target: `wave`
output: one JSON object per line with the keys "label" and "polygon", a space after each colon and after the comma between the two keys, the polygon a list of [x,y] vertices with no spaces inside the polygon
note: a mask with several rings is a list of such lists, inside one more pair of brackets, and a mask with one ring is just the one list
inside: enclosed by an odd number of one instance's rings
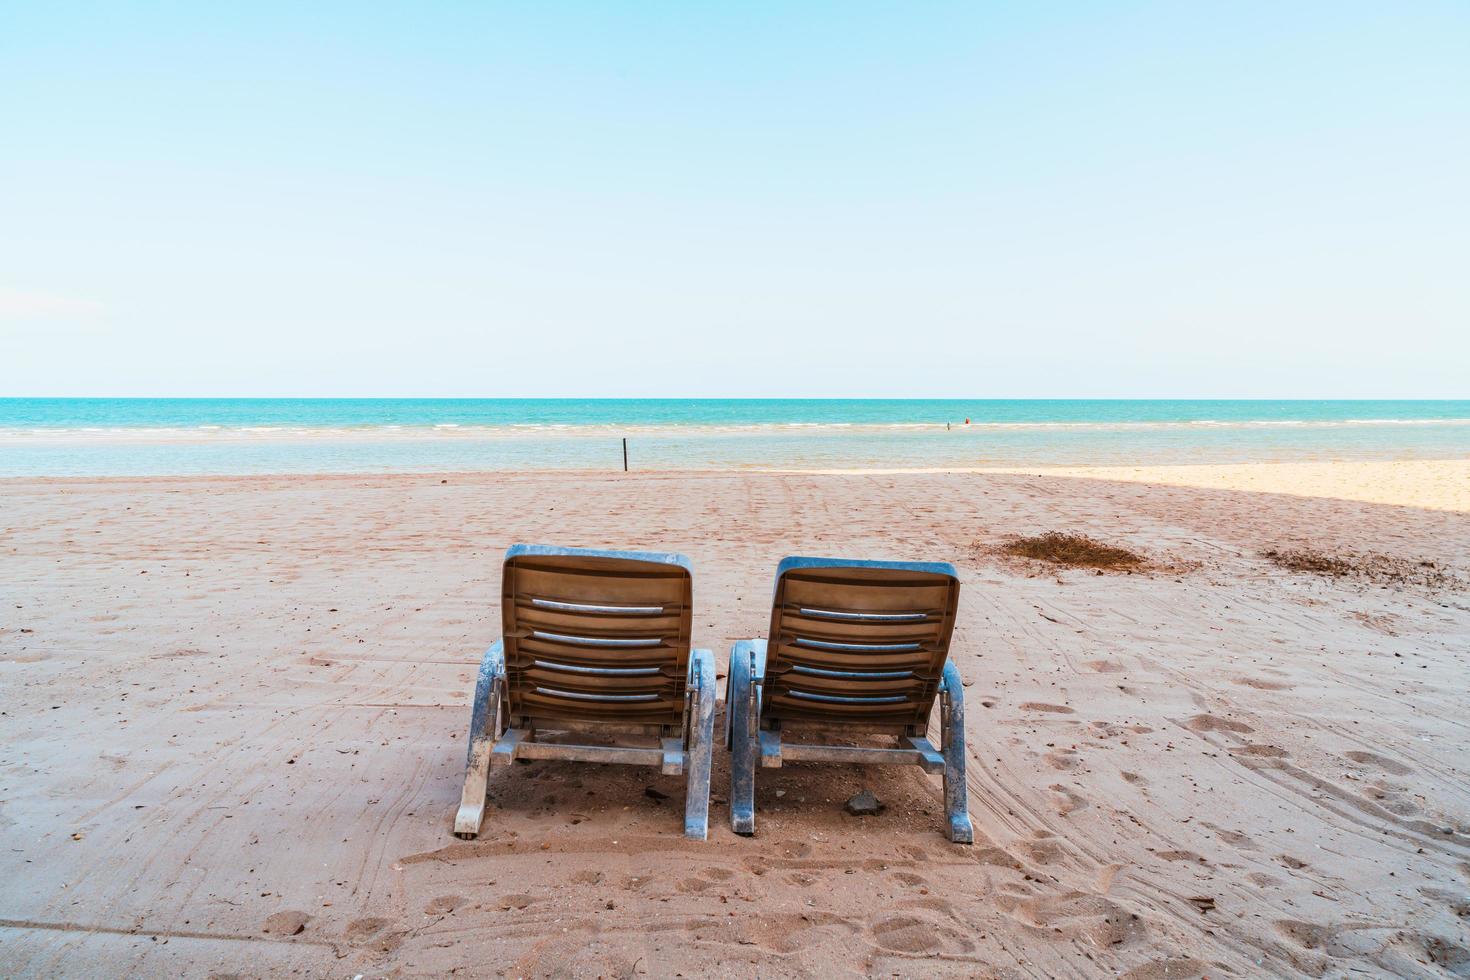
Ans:
{"label": "wave", "polygon": [[1470,427],[1470,418],[1420,419],[1366,418],[1325,420],[1293,419],[1138,421],[998,421],[955,424],[916,422],[874,423],[787,422],[708,424],[517,423],[502,425],[473,425],[442,423],[420,425],[392,424],[356,426],[233,426],[206,424],[190,427],[166,426],[61,427],[31,426],[0,427],[0,444],[151,442],[288,441],[358,441],[596,439],[631,437],[678,439],[753,436],[796,438],[917,435],[922,434],[960,437],[988,433],[1056,432],[1131,433],[1242,430],[1326,430],[1401,427]]}

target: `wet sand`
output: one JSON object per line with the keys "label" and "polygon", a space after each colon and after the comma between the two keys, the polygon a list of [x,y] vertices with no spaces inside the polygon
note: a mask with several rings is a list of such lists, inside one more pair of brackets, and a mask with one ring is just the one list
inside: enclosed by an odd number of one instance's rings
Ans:
{"label": "wet sand", "polygon": [[[1355,972],[1434,976],[1470,970],[1470,595],[1463,590],[1287,573],[1260,556],[1282,546],[1433,560],[1470,579],[1470,461],[1029,473],[497,475],[0,481],[0,971],[7,975],[657,975],[1128,975],[1135,978]],[[974,847],[950,845],[940,833],[940,781],[917,770],[795,765],[759,773],[757,837],[729,833],[724,761],[717,755],[709,842],[681,838],[682,781],[650,770],[539,762],[494,773],[482,839],[453,838],[473,671],[498,630],[499,557],[514,540],[682,550],[695,561],[696,641],[724,658],[732,641],[764,630],[773,566],[786,553],[953,560],[965,581],[953,655],[966,682]],[[1070,529],[1148,553],[1155,568],[1133,575],[1056,571],[995,556],[1006,535]],[[867,786],[889,805],[879,817],[847,817],[842,801]]]}

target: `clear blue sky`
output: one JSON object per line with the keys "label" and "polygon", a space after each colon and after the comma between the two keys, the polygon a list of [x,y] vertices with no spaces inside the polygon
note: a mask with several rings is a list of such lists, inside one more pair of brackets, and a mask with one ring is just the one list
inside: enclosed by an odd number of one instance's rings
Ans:
{"label": "clear blue sky", "polygon": [[276,395],[1091,396],[1470,397],[1470,5],[1463,2],[966,3],[69,4],[0,0],[0,394]]}

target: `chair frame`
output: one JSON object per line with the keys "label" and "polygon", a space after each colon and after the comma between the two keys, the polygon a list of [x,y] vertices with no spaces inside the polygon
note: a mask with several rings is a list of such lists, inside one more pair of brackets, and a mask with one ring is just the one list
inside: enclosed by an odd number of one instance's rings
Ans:
{"label": "chair frame", "polygon": [[[737,641],[731,651],[725,701],[725,742],[731,753],[730,815],[733,832],[748,836],[755,832],[755,777],[757,768],[780,768],[786,760],[876,765],[910,764],[943,776],[947,837],[955,843],[973,843],[973,827],[968,813],[963,684],[953,661],[946,658],[936,696],[940,711],[940,745],[937,749],[928,738],[913,734],[898,735],[898,747],[890,748],[783,741],[780,721],[763,717],[763,687],[766,673],[767,639]],[[790,557],[779,563],[776,581],[793,569],[839,567],[935,572],[957,578],[954,568],[947,563],[892,562]],[[820,733],[875,734],[870,726],[831,723],[800,726]]]}
{"label": "chair frame", "polygon": [[[711,650],[690,647],[680,738],[661,737],[660,747],[593,744],[540,740],[534,723],[528,718],[512,718],[507,710],[508,691],[503,638],[495,642],[482,657],[474,694],[464,786],[453,829],[457,837],[470,840],[479,835],[484,816],[490,768],[511,766],[518,758],[655,766],[665,775],[686,775],[685,837],[701,840],[707,839],[710,774],[712,764],[714,715],[717,697],[715,662]],[[564,555],[655,562],[692,569],[688,559],[678,554],[564,548],[517,544],[506,552],[506,562],[521,555],[544,556]],[[590,722],[584,719],[540,719],[546,732],[663,735],[662,726]]]}

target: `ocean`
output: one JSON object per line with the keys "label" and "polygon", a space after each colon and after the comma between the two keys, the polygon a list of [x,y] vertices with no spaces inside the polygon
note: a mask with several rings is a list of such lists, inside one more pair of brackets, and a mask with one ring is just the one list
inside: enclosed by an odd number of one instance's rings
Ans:
{"label": "ocean", "polygon": [[0,398],[0,477],[51,476],[421,472],[541,469],[622,469],[625,438],[630,469],[906,469],[1070,465],[1130,465],[1303,460],[1464,458],[1470,455],[1470,401],[694,399],[174,399]]}

